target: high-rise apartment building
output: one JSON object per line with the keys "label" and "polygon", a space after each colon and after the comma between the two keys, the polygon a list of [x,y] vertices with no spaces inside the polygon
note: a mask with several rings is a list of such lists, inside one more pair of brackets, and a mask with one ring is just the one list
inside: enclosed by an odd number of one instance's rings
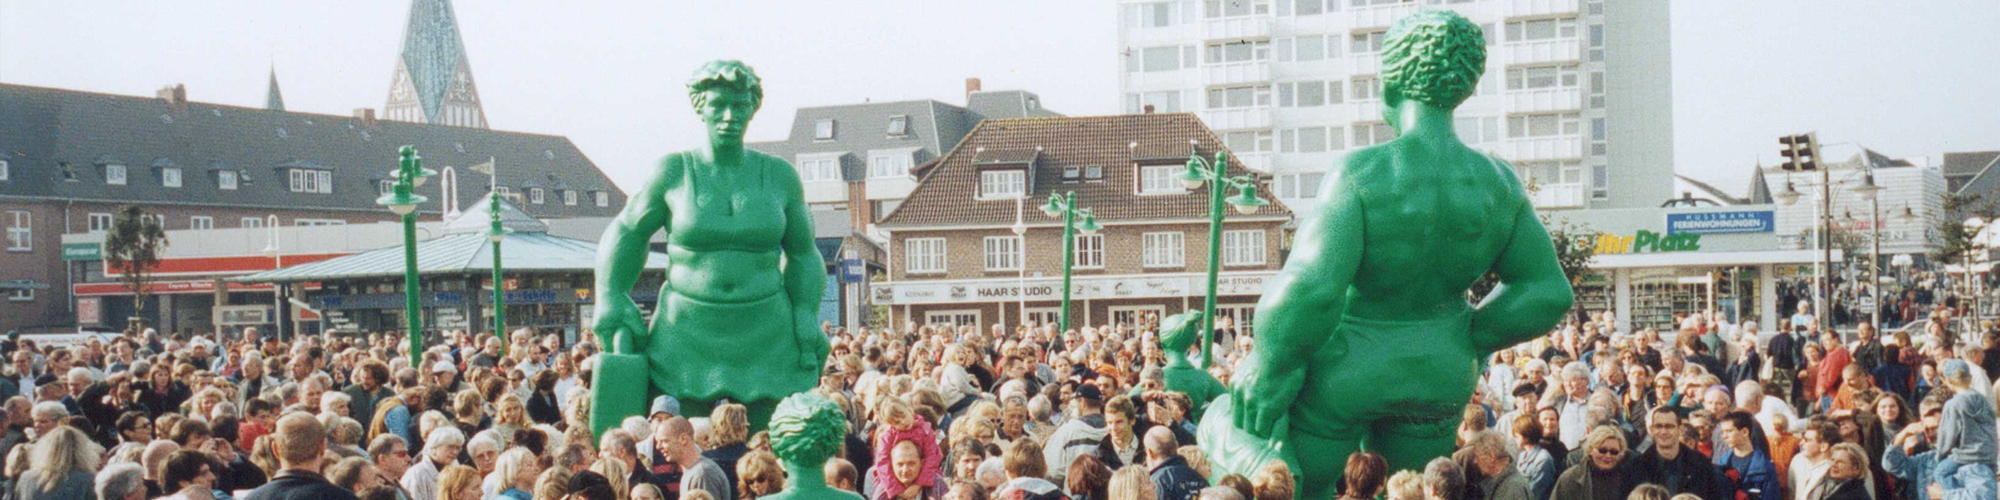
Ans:
{"label": "high-rise apartment building", "polygon": [[1125,112],[1196,112],[1249,167],[1274,177],[1275,195],[1295,207],[1309,207],[1324,174],[1344,152],[1391,140],[1395,133],[1382,117],[1380,53],[1387,30],[1395,20],[1424,7],[1456,10],[1483,28],[1488,46],[1487,67],[1475,94],[1458,109],[1456,120],[1461,140],[1512,162],[1539,208],[1550,209],[1656,206],[1674,195],[1668,1],[1652,0],[1122,0],[1119,31],[1121,51],[1120,85]]}

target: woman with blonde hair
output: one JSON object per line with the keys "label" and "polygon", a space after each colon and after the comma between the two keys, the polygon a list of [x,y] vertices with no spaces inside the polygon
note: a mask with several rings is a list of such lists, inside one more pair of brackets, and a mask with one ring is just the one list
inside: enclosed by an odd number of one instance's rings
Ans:
{"label": "woman with blonde hair", "polygon": [[[530,500],[534,497],[531,492],[541,471],[539,459],[531,452],[524,448],[517,447],[508,450],[500,456],[493,472],[502,487],[499,496],[512,500]],[[440,491],[449,491],[441,488]]]}
{"label": "woman with blonde hair", "polygon": [[1128,465],[1113,473],[1107,488],[1108,498],[1112,500],[1153,500],[1157,498],[1150,475],[1144,467],[1139,465]]}
{"label": "woman with blonde hair", "polygon": [[736,474],[740,478],[736,486],[736,491],[739,497],[746,500],[775,494],[782,490],[785,483],[785,474],[775,455],[769,452],[758,451],[745,454],[736,465]]}
{"label": "woman with blonde hair", "polygon": [[488,426],[489,420],[485,412],[486,402],[478,391],[469,390],[460,392],[454,396],[452,408],[455,418],[450,422],[458,427],[463,434],[469,436],[475,434]]}
{"label": "woman with blonde hair", "polygon": [[491,428],[501,436],[511,437],[515,430],[531,425],[528,419],[525,404],[519,396],[510,392],[502,395],[494,404],[494,420]]}
{"label": "woman with blonde hair", "polygon": [[713,460],[724,472],[731,485],[740,481],[737,462],[743,458],[750,450],[746,442],[748,435],[747,409],[744,405],[733,403],[725,403],[716,406],[709,414],[709,442],[702,453],[703,457]]}
{"label": "woman with blonde hair", "polygon": [[31,453],[32,463],[27,471],[21,475],[15,485],[14,498],[22,500],[90,498],[94,493],[94,478],[103,449],[75,427],[58,426],[47,435],[37,440]]}
{"label": "woman with blonde hair", "polygon": [[[1272,461],[1257,470],[1251,477],[1253,496],[1255,500],[1289,499],[1293,497],[1296,485],[1294,477],[1289,467],[1280,461]],[[1394,488],[1392,479],[1392,496]]]}
{"label": "woman with blonde hair", "polygon": [[597,460],[587,469],[605,477],[610,484],[614,495],[618,498],[629,498],[630,488],[630,471],[622,460]]}
{"label": "woman with blonde hair", "polygon": [[480,486],[481,480],[476,470],[470,467],[459,465],[451,465],[439,474],[436,500],[481,500]]}

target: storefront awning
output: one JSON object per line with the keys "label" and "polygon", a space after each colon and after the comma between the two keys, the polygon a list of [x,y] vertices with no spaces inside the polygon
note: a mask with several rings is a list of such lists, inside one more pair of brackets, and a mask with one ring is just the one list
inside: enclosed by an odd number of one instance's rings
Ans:
{"label": "storefront awning", "polygon": [[[1668,252],[1635,254],[1602,254],[1594,256],[1589,267],[1593,269],[1613,269],[1692,266],[1739,266],[1777,264],[1809,264],[1821,261],[1826,255],[1822,250],[1777,250],[1769,251]],[[1832,260],[1839,263],[1843,258],[1843,252],[1835,248],[1832,252]]]}

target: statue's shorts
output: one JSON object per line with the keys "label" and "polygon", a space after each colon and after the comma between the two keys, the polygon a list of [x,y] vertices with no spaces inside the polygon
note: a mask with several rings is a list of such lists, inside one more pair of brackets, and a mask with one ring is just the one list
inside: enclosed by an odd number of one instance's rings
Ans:
{"label": "statue's shorts", "polygon": [[[662,392],[684,400],[711,402],[722,396],[738,402],[759,401],[774,402],[786,396],[811,389],[818,382],[818,372],[798,368],[799,348],[789,298],[781,292],[747,302],[723,303],[700,300],[676,293],[662,294],[652,327],[652,341],[647,345],[651,382]],[[645,398],[645,394],[635,393],[634,398]]]}
{"label": "statue's shorts", "polygon": [[1470,341],[1470,310],[1435,319],[1411,321],[1388,321],[1346,316],[1337,333],[1312,356],[1305,383],[1291,415],[1291,431],[1337,440],[1351,440],[1386,434],[1422,439],[1451,436],[1469,400],[1478,376],[1477,354]]}

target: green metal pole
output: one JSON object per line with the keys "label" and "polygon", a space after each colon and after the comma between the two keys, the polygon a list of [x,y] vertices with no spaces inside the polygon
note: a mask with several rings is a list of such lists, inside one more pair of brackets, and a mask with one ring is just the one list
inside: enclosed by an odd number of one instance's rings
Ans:
{"label": "green metal pole", "polygon": [[1219,261],[1221,226],[1223,216],[1224,182],[1222,163],[1218,162],[1213,168],[1203,173],[1210,177],[1209,188],[1211,192],[1210,223],[1206,297],[1202,319],[1200,367],[1207,368],[1211,363],[1216,303],[1216,289],[1218,278],[1218,272],[1221,266]]}
{"label": "green metal pole", "polygon": [[1062,349],[1062,335],[1069,330],[1071,312],[1070,307],[1072,287],[1071,283],[1074,254],[1073,250],[1074,240],[1074,221],[1076,210],[1074,206],[1074,192],[1072,191],[1065,196],[1062,204],[1064,212],[1063,243],[1063,285],[1061,308],[1060,327],[1054,336],[1052,351]]}
{"label": "green metal pole", "polygon": [[501,222],[499,198],[497,194],[490,197],[491,226],[489,236],[492,240],[492,250],[493,258],[492,269],[493,305],[494,311],[493,316],[494,334],[501,339],[502,355],[504,357],[509,346],[506,334],[502,265],[502,240],[506,232]]}
{"label": "green metal pole", "polygon": [[[409,338],[409,352],[413,366],[421,366],[422,340],[422,323],[420,315],[415,227],[416,215],[413,211],[404,215],[402,220],[404,233],[406,270],[405,279],[406,312]],[[407,178],[396,186],[398,191],[408,191],[410,187]]]}

